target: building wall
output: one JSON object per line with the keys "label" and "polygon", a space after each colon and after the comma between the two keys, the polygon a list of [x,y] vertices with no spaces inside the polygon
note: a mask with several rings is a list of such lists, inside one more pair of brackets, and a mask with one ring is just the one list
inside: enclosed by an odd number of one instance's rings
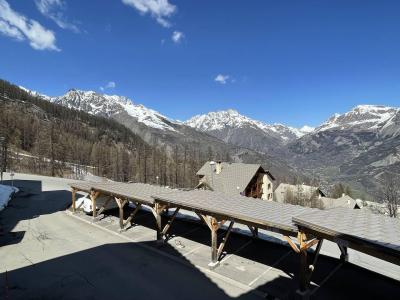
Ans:
{"label": "building wall", "polygon": [[264,174],[262,180],[262,192],[261,199],[272,201],[273,199],[273,183],[269,176],[266,174]]}
{"label": "building wall", "polygon": [[285,198],[286,198],[286,189],[283,185],[279,185],[275,190],[274,195],[274,201],[283,203]]}

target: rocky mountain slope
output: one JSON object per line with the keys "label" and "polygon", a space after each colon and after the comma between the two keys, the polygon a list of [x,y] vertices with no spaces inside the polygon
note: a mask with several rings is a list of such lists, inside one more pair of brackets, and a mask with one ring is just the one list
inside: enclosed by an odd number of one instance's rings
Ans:
{"label": "rocky mountain slope", "polygon": [[[224,160],[229,159],[237,162],[258,163],[262,164],[265,168],[269,169],[279,178],[289,178],[299,174],[292,168],[286,165],[280,158],[271,156],[266,153],[260,153],[254,148],[227,143],[215,136],[169,118],[157,112],[142,105],[134,103],[131,99],[121,96],[101,94],[93,91],[84,91],[71,89],[64,95],[56,97],[51,97],[34,92],[24,88],[27,91],[36,96],[56,104],[97,115],[114,119],[128,128],[136,134],[140,136],[149,144],[165,149],[172,157],[176,147],[194,149],[199,152],[205,153],[213,159],[219,159]],[[296,133],[288,132],[292,138]]]}
{"label": "rocky mountain slope", "polygon": [[207,113],[209,114],[195,116],[184,123],[200,131],[205,132],[218,138],[228,143],[243,147],[247,147],[263,153],[276,153],[284,150],[284,146],[292,141],[296,140],[308,133],[313,131],[313,128],[305,126],[301,129],[291,127],[280,124],[267,124],[263,122],[254,120],[242,115],[235,110],[230,110]]}
{"label": "rocky mountain slope", "polygon": [[382,181],[382,175],[386,173],[400,174],[400,108],[372,105],[360,105],[343,114],[335,114],[325,122],[316,128],[304,127],[302,130],[279,124],[272,125],[250,119],[233,110],[214,112],[196,116],[184,123],[201,131],[206,132],[228,143],[249,148],[278,157],[295,169],[306,174],[311,178],[319,179],[323,185],[328,185],[338,182],[343,182],[362,192],[360,196],[377,198]]}
{"label": "rocky mountain slope", "polygon": [[315,129],[307,126],[299,129],[279,124],[269,124],[246,117],[234,110],[219,111],[196,116],[183,123],[171,119],[155,111],[134,103],[126,97],[100,94],[92,91],[71,90],[64,95],[59,97],[40,96],[48,101],[94,114],[112,118],[123,124],[151,144],[167,148],[171,155],[175,146],[184,147],[189,146],[207,152],[219,159],[229,158],[237,161],[262,163],[283,180],[291,177],[295,174],[304,173],[313,178],[318,178],[325,184],[344,182],[370,195],[378,196],[383,173],[400,173],[400,108],[366,105],[360,105],[343,114],[336,114]]}
{"label": "rocky mountain slope", "polygon": [[378,198],[383,173],[400,174],[400,108],[368,105],[361,105],[344,114],[336,114],[309,134],[288,144],[288,155],[285,159],[289,164],[298,169],[303,169],[306,173],[318,176],[325,180],[345,182]]}

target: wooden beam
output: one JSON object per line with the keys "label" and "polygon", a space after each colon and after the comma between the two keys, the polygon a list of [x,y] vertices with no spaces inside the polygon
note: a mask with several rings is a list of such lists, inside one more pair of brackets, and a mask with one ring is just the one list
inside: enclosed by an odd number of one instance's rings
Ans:
{"label": "wooden beam", "polygon": [[200,218],[201,219],[204,221],[209,228],[211,231],[212,229],[212,227],[210,219],[209,220],[208,216],[201,214],[197,214]]}
{"label": "wooden beam", "polygon": [[81,201],[81,203],[79,205],[76,209],[78,210],[83,206],[84,202],[85,201]]}
{"label": "wooden beam", "polygon": [[72,188],[72,210],[75,214],[76,210],[76,189]]}
{"label": "wooden beam", "polygon": [[100,215],[102,212],[103,214],[103,212],[107,206],[113,198],[110,196],[99,210],[97,213],[97,215]]}
{"label": "wooden beam", "polygon": [[226,234],[218,248],[217,256],[218,260],[221,255],[225,245],[228,239],[232,228],[234,223],[234,221],[231,221]]}
{"label": "wooden beam", "polygon": [[172,216],[168,221],[168,222],[163,229],[161,233],[164,237],[165,236],[167,232],[170,228],[176,216],[180,209],[181,208],[176,208]]}
{"label": "wooden beam", "polygon": [[218,222],[218,225],[220,229],[226,222],[226,220],[222,220]]}
{"label": "wooden beam", "polygon": [[255,227],[248,225],[248,227],[252,234],[253,238],[257,238],[258,236],[258,228],[254,226]]}
{"label": "wooden beam", "polygon": [[124,223],[123,226],[124,229],[126,225],[129,224],[136,214],[140,209],[141,208],[141,204],[140,203],[136,203],[135,202],[136,206],[133,212],[132,212]]}
{"label": "wooden beam", "polygon": [[283,237],[287,240],[287,241],[291,247],[296,253],[300,253],[300,249],[297,246],[291,239],[290,237],[286,236]]}
{"label": "wooden beam", "polygon": [[304,242],[303,246],[304,247],[299,250],[307,250],[319,242],[319,240],[317,239],[313,239],[313,240],[306,242]]}
{"label": "wooden beam", "polygon": [[[321,247],[322,247],[323,239],[320,239],[318,243],[316,249],[314,253],[314,258],[312,263],[309,267],[310,272],[313,272],[315,268],[316,262],[317,264],[317,259],[318,259]],[[310,280],[311,278],[309,278],[309,282]],[[311,273],[310,276],[311,277]]]}

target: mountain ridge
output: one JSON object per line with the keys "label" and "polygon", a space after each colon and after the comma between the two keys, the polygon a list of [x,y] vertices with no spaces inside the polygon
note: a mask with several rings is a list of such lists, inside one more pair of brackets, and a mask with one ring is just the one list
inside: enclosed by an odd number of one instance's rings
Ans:
{"label": "mountain ridge", "polygon": [[[359,105],[342,114],[334,114],[324,122],[314,128],[306,125],[301,129],[279,124],[270,124],[252,119],[233,109],[224,110],[195,116],[184,122],[176,121],[142,105],[134,103],[131,99],[122,96],[102,94],[92,91],[71,90],[63,96],[56,97],[40,96],[48,101],[94,114],[113,118],[130,129],[151,144],[156,143],[160,146],[169,148],[171,156],[176,145],[195,147],[204,152],[210,151],[218,155],[219,159],[224,159],[225,155],[230,157],[235,161],[264,163],[283,178],[288,178],[294,174],[305,174],[314,180],[317,176],[321,184],[328,185],[343,181],[369,194],[378,195],[379,188],[382,183],[382,174],[389,172],[400,174],[400,112],[400,108],[380,105]],[[37,91],[30,93],[38,95]]]}

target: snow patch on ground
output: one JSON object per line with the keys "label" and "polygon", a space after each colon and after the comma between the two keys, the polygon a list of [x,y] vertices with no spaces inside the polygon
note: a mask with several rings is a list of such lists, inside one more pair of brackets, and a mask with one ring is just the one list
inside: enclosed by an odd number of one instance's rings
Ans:
{"label": "snow patch on ground", "polygon": [[2,211],[8,204],[8,203],[11,199],[13,194],[18,192],[19,190],[18,188],[11,186],[4,185],[0,185],[0,211]]}

